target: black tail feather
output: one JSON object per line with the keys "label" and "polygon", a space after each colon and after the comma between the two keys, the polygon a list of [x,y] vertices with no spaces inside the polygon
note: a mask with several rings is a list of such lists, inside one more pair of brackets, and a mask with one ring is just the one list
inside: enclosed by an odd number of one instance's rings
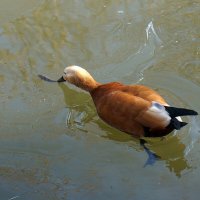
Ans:
{"label": "black tail feather", "polygon": [[182,108],[171,107],[165,106],[166,111],[167,111],[172,119],[178,116],[182,116],[193,115],[198,115],[198,113],[196,111],[188,109]]}
{"label": "black tail feather", "polygon": [[168,126],[174,129],[179,130],[184,126],[188,124],[186,122],[182,122],[175,118],[173,118],[172,120],[171,118],[170,124]]}

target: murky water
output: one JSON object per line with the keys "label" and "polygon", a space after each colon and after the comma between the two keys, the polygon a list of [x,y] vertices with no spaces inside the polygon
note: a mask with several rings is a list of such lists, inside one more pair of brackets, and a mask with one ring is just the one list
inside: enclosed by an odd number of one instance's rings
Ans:
{"label": "murky water", "polygon": [[1,105],[0,114],[0,200],[15,199],[19,200],[98,199],[148,199],[152,200],[161,199],[165,200],[174,199],[199,199],[200,191],[200,160],[199,156],[200,148],[200,123],[199,118],[184,118],[190,123],[187,127],[168,136],[164,140],[156,139],[148,140],[151,149],[161,156],[162,160],[157,162],[152,166],[143,167],[147,157],[137,140],[108,126],[98,118],[93,104],[89,95],[69,85],[50,83],[40,80],[36,74],[43,74],[55,79],[59,78],[65,66],[73,64],[85,67],[99,82],[120,81],[128,84],[141,83],[152,87],[161,93],[170,104],[194,109],[200,112],[200,64],[199,15],[200,5],[198,0],[155,0],[151,1],[141,0],[127,1],[113,0],[83,0],[46,0],[42,1],[2,0],[0,4],[0,101]]}

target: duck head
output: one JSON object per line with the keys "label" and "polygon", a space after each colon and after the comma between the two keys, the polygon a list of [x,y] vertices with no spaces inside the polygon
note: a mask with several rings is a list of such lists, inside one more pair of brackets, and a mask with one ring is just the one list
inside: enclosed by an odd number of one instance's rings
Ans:
{"label": "duck head", "polygon": [[62,82],[66,81],[82,89],[90,92],[91,91],[96,88],[100,84],[96,82],[90,74],[86,70],[81,67],[73,65],[74,66],[69,66],[64,69],[64,72],[61,78],[56,81],[58,82]]}

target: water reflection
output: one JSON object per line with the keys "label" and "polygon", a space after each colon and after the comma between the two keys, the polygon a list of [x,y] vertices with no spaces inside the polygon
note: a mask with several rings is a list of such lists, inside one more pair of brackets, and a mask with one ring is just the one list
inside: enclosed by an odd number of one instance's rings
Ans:
{"label": "water reflection", "polygon": [[[177,136],[171,136],[169,140],[168,137],[154,141],[154,139],[148,140],[149,143],[150,141],[150,145],[147,144],[148,148],[152,151],[156,153],[156,155],[160,156],[162,161],[164,161],[167,168],[177,176],[179,177],[190,169],[191,167],[185,155],[186,146],[180,140]],[[101,128],[106,131],[106,136],[103,136],[103,137],[120,142],[130,142],[131,140],[131,147],[135,149],[135,150],[139,150],[144,152],[143,148],[139,148],[139,141],[124,133],[120,132],[117,131],[111,128],[110,127],[110,131],[107,127],[101,125],[103,124],[99,122]]]}
{"label": "water reflection", "polygon": [[[181,177],[187,170],[191,168],[191,167],[187,159],[185,154],[186,146],[181,140],[179,137],[179,135],[172,135],[172,134],[161,140],[156,143],[152,144],[151,147],[160,157],[161,155],[162,160],[164,160],[166,164],[166,167],[168,167],[170,171],[176,174],[176,176]],[[181,132],[177,134],[181,134]]]}
{"label": "water reflection", "polygon": [[[61,75],[65,66],[75,64],[82,66],[89,70],[99,82],[120,81],[130,84],[138,82],[148,85],[157,90],[173,105],[188,107],[200,111],[199,97],[200,92],[199,49],[199,22],[198,17],[199,5],[197,1],[183,0],[174,1],[116,0],[106,0],[98,1],[92,0],[80,1],[44,0],[38,4],[32,1],[26,1],[27,8],[18,5],[21,10],[16,9],[16,2],[6,1],[13,10],[12,17],[7,12],[0,20],[0,63],[1,70],[0,79],[0,102],[2,106],[0,110],[0,143],[1,171],[5,178],[1,179],[1,189],[3,184],[6,191],[0,191],[1,197],[7,199],[14,197],[30,188],[37,190],[37,194],[31,190],[24,198],[47,199],[61,199],[61,194],[70,199],[81,199],[84,195],[85,199],[102,199],[102,193],[117,199],[161,199],[173,199],[175,194],[180,200],[189,194],[194,200],[199,193],[199,126],[199,118],[177,133],[161,141],[148,140],[148,147],[162,157],[162,161],[157,163],[154,167],[141,168],[145,160],[145,154],[138,141],[104,124],[97,116],[91,98],[86,94],[68,86],[62,85],[45,83],[37,78],[37,74],[43,74],[56,79]],[[1,17],[8,4],[1,0]],[[175,179],[174,175],[180,177],[184,174],[184,179]],[[66,185],[63,176],[70,182]],[[184,188],[181,193],[176,193],[180,188]],[[127,145],[132,151],[127,152]],[[155,196],[151,193],[156,188]],[[141,186],[145,191],[141,194]],[[13,176],[16,172],[20,176]]]}
{"label": "water reflection", "polygon": [[[180,138],[178,136],[172,135],[174,136],[168,136],[164,138],[160,139],[155,139],[157,141],[153,139],[149,139],[147,145],[150,150],[156,153],[156,155],[160,156],[162,161],[164,161],[167,168],[173,173],[180,178],[188,169],[192,168],[191,167],[186,157],[186,148],[185,144],[181,142]],[[129,135],[116,130],[110,127],[109,128],[104,124],[100,121],[98,124],[100,128],[106,132],[106,135],[102,136],[102,137],[119,142],[128,142],[127,145],[134,149],[138,151],[138,150],[143,152],[145,153],[144,149],[139,146],[139,140],[136,139],[130,136]]]}
{"label": "water reflection", "polygon": [[[101,137],[115,141],[120,142],[127,142],[127,144],[133,148],[138,151],[144,151],[139,145],[139,140],[127,134],[117,130],[109,126],[97,117],[93,103],[89,95],[83,92],[77,92],[80,90],[74,87],[71,89],[64,84],[58,84],[62,91],[64,96],[65,101],[67,108],[67,112],[65,113],[66,117],[66,123],[67,127],[74,130],[77,128],[83,131],[89,131],[85,126],[92,121],[94,122],[103,133]],[[153,139],[147,138],[149,145],[147,145],[151,150],[161,157],[161,160],[165,162],[166,167],[177,176],[179,177],[187,171],[191,167],[185,157],[186,147],[184,143],[182,143],[179,137],[181,131],[177,135],[173,133],[166,137]]]}

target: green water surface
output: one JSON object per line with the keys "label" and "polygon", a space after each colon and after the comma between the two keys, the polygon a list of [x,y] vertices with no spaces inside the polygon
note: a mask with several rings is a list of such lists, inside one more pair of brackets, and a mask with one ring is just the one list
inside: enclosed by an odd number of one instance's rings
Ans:
{"label": "green water surface", "polygon": [[28,0],[0,0],[0,155],[0,200],[95,200],[114,200],[199,200],[200,190],[200,122],[199,117],[183,118],[190,124],[179,131],[173,133],[163,139],[148,139],[148,147],[162,158],[152,166],[143,167],[148,157],[137,140],[128,135],[106,125],[97,115],[92,100],[88,94],[68,84],[47,83],[39,79],[37,75],[42,74],[57,80],[62,74],[64,67],[74,64],[84,67],[100,82],[119,81],[128,84],[138,83],[147,85],[159,92],[173,106],[190,108],[200,112],[200,41],[199,37],[200,29],[200,4],[198,0],[101,0]]}

